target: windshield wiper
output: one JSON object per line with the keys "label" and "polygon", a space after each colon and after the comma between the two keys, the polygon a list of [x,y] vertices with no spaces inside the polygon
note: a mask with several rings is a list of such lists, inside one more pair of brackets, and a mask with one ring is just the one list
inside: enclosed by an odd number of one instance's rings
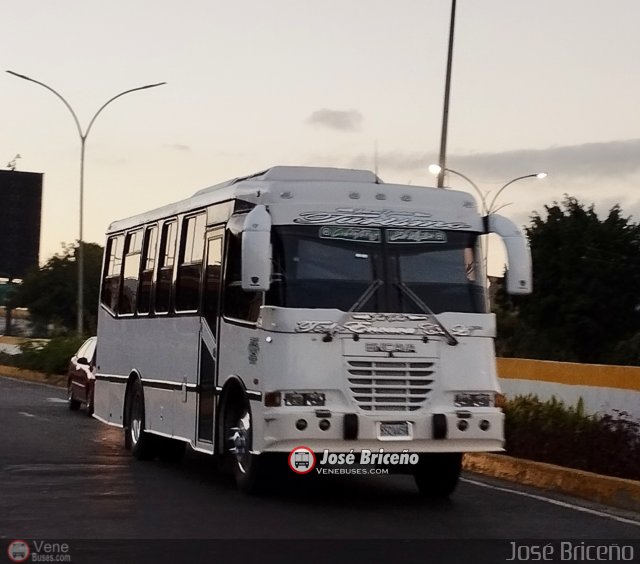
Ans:
{"label": "windshield wiper", "polygon": [[446,339],[447,344],[454,346],[458,345],[458,341],[439,320],[431,309],[423,302],[421,298],[412,291],[404,282],[396,281],[394,284],[412,300],[419,307],[426,313],[432,317],[435,322],[442,331]]}
{"label": "windshield wiper", "polygon": [[381,279],[376,279],[371,283],[365,291],[358,299],[348,311],[351,312],[355,312],[359,311],[361,307],[363,307],[377,290],[383,283]]}
{"label": "windshield wiper", "polygon": [[[350,313],[358,311],[363,306],[364,306],[371,297],[383,283],[380,279],[376,279],[368,286],[364,292],[346,313]],[[335,333],[337,332],[337,329],[326,330],[323,340],[325,342],[331,342]],[[358,336],[355,334],[356,341]],[[342,323],[341,321],[338,325]]]}

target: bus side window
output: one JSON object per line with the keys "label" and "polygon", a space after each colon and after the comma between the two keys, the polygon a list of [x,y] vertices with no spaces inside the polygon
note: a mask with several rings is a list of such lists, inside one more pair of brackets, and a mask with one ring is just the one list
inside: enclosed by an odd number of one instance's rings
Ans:
{"label": "bus side window", "polygon": [[195,311],[199,309],[201,276],[205,240],[206,214],[202,213],[196,216],[185,218],[183,224],[176,284],[176,292],[175,305],[176,311]]}
{"label": "bus side window", "polygon": [[252,322],[257,321],[264,296],[264,292],[247,292],[242,289],[241,284],[241,234],[234,234],[228,231],[227,258],[227,262],[225,278],[224,313],[225,317]]}
{"label": "bus side window", "polygon": [[222,255],[222,237],[217,237],[208,240],[207,260],[206,264],[204,285],[203,302],[203,314],[213,334],[216,335],[220,304],[220,290]]}
{"label": "bus side window", "polygon": [[142,267],[140,277],[140,284],[138,294],[138,298],[137,309],[139,313],[144,314],[149,313],[151,302],[151,290],[153,279],[153,274],[156,260],[157,234],[157,225],[146,228],[143,246]]}
{"label": "bus side window", "polygon": [[158,273],[156,284],[155,303],[155,311],[158,313],[165,313],[169,311],[171,296],[173,268],[175,260],[175,254],[177,230],[177,223],[174,219],[163,224],[159,258]]}
{"label": "bus side window", "polygon": [[122,259],[123,251],[124,235],[117,235],[109,238],[107,243],[106,254],[102,285],[101,298],[101,302],[114,313],[117,313],[117,309],[120,286]]}
{"label": "bus side window", "polygon": [[125,253],[123,261],[123,283],[121,289],[120,299],[118,311],[119,314],[133,314],[136,308],[136,304],[140,269],[142,244],[142,231],[138,230],[133,232],[128,233],[125,240]]}

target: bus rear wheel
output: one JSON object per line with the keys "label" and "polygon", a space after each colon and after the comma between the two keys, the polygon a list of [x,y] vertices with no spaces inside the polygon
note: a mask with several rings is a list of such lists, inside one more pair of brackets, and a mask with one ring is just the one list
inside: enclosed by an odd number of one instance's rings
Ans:
{"label": "bus rear wheel", "polygon": [[462,453],[430,453],[428,454],[421,454],[419,461],[414,470],[414,478],[419,491],[421,495],[427,498],[438,499],[446,499],[453,493],[457,486],[459,480],[462,467]]}
{"label": "bus rear wheel", "polygon": [[156,453],[154,441],[154,437],[145,431],[145,410],[143,388],[140,380],[136,379],[131,385],[128,392],[127,411],[124,430],[125,434],[125,447],[132,452],[133,456],[140,460],[150,460],[154,458]]}
{"label": "bus rear wheel", "polygon": [[244,399],[225,405],[224,416],[223,434],[225,446],[225,456],[230,464],[237,485],[240,490],[249,494],[256,494],[264,492],[268,484],[271,473],[270,460],[264,455],[253,454],[253,439],[252,416],[248,400]]}

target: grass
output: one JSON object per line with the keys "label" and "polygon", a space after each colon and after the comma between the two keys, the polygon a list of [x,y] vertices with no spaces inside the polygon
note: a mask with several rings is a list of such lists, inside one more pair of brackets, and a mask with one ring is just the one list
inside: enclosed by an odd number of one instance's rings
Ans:
{"label": "grass", "polygon": [[80,346],[84,342],[84,338],[72,337],[57,337],[47,341],[26,341],[20,345],[21,352],[17,354],[0,353],[0,364],[51,374],[65,374],[70,360]]}
{"label": "grass", "polygon": [[615,415],[585,415],[582,400],[575,406],[567,406],[556,398],[543,402],[536,396],[529,395],[516,397],[506,402],[504,409],[506,418],[505,423],[506,454],[513,456],[617,477],[640,480],[640,425],[624,412],[620,412]]}

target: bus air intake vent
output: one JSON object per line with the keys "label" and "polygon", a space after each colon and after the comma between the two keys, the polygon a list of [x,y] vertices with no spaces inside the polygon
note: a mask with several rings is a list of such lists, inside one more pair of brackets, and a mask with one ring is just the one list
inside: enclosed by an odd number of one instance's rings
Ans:
{"label": "bus air intake vent", "polygon": [[434,371],[434,362],[394,358],[385,359],[381,358],[348,358],[347,363],[348,382],[350,392],[357,405],[363,410],[376,412],[389,411],[414,411],[420,409],[430,395]]}

